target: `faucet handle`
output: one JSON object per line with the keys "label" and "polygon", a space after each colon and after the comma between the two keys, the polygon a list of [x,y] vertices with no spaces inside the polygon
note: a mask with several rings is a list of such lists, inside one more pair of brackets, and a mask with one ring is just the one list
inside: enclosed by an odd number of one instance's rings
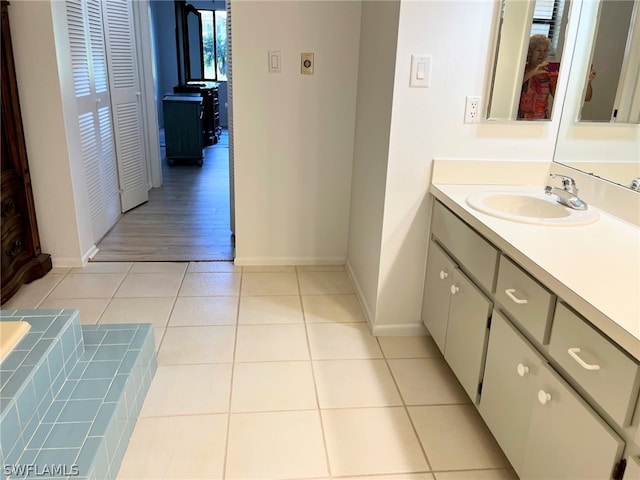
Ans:
{"label": "faucet handle", "polygon": [[560,178],[563,186],[564,190],[570,191],[576,195],[578,191],[575,180],[571,177],[559,174],[549,173],[550,178]]}

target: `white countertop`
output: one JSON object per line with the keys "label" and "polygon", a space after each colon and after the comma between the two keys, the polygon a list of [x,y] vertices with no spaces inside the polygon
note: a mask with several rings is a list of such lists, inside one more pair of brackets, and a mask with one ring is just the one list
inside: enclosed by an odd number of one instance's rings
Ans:
{"label": "white countertop", "polygon": [[470,194],[488,190],[518,192],[542,192],[542,186],[465,185],[431,184],[432,194],[498,247],[528,270],[535,277],[634,357],[640,361],[640,228],[601,211],[599,219],[595,223],[578,226],[543,226],[520,223],[498,218],[479,212],[466,204],[466,199]]}

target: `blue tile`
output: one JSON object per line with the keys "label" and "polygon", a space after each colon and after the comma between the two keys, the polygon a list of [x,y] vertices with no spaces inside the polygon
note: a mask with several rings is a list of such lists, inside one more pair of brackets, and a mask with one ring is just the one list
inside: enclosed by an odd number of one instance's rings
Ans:
{"label": "blue tile", "polygon": [[109,460],[112,460],[116,454],[119,441],[120,433],[115,417],[110,424],[108,429],[105,433],[104,439]]}
{"label": "blue tile", "polygon": [[[69,448],[65,449],[45,449],[41,450],[35,461],[42,469],[45,466],[59,466],[64,467],[65,471],[70,475],[74,462],[78,455],[80,450],[79,448]],[[51,479],[51,476],[47,477]]]}
{"label": "blue tile", "polygon": [[128,351],[123,359],[121,364],[118,370],[118,373],[123,374],[131,374],[135,368],[138,358],[140,351]]}
{"label": "blue tile", "polygon": [[78,379],[82,378],[83,374],[89,363],[88,361],[79,361],[73,369],[68,376],[69,379]]}
{"label": "blue tile", "polygon": [[111,331],[122,331],[126,330],[131,331],[138,331],[140,323],[116,323],[114,324],[104,324],[98,325],[98,330]]}
{"label": "blue tile", "polygon": [[54,400],[49,408],[42,418],[42,423],[55,423],[59,417],[60,413],[66,405],[65,401]]}
{"label": "blue tile", "polygon": [[36,397],[32,378],[26,382],[21,392],[16,398],[16,402],[18,409],[18,413],[21,423],[24,424],[33,414],[38,404],[38,400]]}
{"label": "blue tile", "polygon": [[56,400],[63,400],[61,401],[69,400],[79,381],[75,380],[67,379],[62,386],[62,387],[56,396]]}
{"label": "blue tile", "polygon": [[102,442],[102,438],[93,437],[91,438],[87,438],[81,450],[77,461],[75,462],[78,466],[78,474],[81,476],[88,476],[95,462],[97,456],[99,455]]}
{"label": "blue tile", "polygon": [[84,328],[87,326],[83,326],[83,331],[82,332],[85,346],[97,345],[101,344],[102,341],[106,335],[107,332],[99,330],[94,331]]}
{"label": "blue tile", "polygon": [[59,392],[63,385],[66,379],[65,372],[63,371],[58,374],[58,376],[52,381],[51,386],[51,390],[53,395],[56,396]]}
{"label": "blue tile", "polygon": [[10,310],[6,309],[8,310],[0,310],[0,320],[7,319],[13,317],[15,314],[16,310]]}
{"label": "blue tile", "polygon": [[28,445],[28,443],[32,437],[38,426],[40,422],[40,419],[37,412],[34,412],[30,419],[27,421],[26,426],[22,426],[22,435],[25,445]]}
{"label": "blue tile", "polygon": [[34,388],[36,393],[36,397],[41,397],[46,391],[50,390],[51,384],[51,378],[49,368],[48,359],[45,359],[42,364],[37,367],[34,371],[33,375],[33,379]]}
{"label": "blue tile", "polygon": [[32,348],[30,352],[24,360],[23,365],[36,365],[45,357],[47,352],[53,343],[55,339],[40,339],[36,345]]}
{"label": "blue tile", "polygon": [[2,362],[0,365],[0,370],[5,371],[9,371],[17,369],[21,364],[26,357],[29,352],[24,350],[13,350]]}
{"label": "blue tile", "polygon": [[42,419],[50,407],[53,402],[53,396],[49,388],[45,393],[39,396],[40,400],[38,407],[38,416]]}
{"label": "blue tile", "polygon": [[14,373],[4,385],[0,391],[0,396],[7,398],[15,397],[19,392],[22,387],[28,380],[33,370],[33,366],[23,366],[18,368]]}
{"label": "blue tile", "polygon": [[27,445],[28,449],[41,449],[54,426],[54,423],[41,423],[37,428],[35,432]]}
{"label": "blue tile", "polygon": [[119,400],[123,394],[126,385],[128,380],[128,375],[118,374],[113,380],[110,388],[104,401],[107,402],[115,402]]}
{"label": "blue tile", "polygon": [[108,455],[106,446],[106,442],[102,441],[101,445],[97,449],[93,466],[96,478],[101,479],[115,478],[117,472],[113,472],[113,475],[111,474],[109,466],[110,462]]}
{"label": "blue tile", "polygon": [[2,421],[2,427],[0,430],[0,443],[3,448],[3,452],[6,451],[10,452],[19,441],[21,442],[21,431],[16,404],[15,404],[10,407],[8,411],[3,412]]}
{"label": "blue tile", "polygon": [[140,329],[136,332],[129,345],[129,349],[134,350],[138,350],[142,349],[147,341],[149,332],[145,327],[144,329]]}
{"label": "blue tile", "polygon": [[43,317],[34,317],[28,318],[28,322],[31,326],[30,332],[34,332],[43,333],[47,330],[55,318],[55,314],[51,316]]}
{"label": "blue tile", "polygon": [[112,360],[122,360],[127,352],[127,345],[104,345],[99,346],[94,355],[91,361]]}
{"label": "blue tile", "polygon": [[66,325],[69,321],[69,317],[65,316],[58,316],[52,323],[44,334],[42,338],[54,338],[58,336],[64,329]]}
{"label": "blue tile", "polygon": [[77,347],[77,344],[74,333],[73,328],[68,328],[60,335],[60,342],[62,346],[63,356],[65,363],[70,357],[73,353]]}
{"label": "blue tile", "polygon": [[57,372],[63,370],[64,366],[63,351],[61,342],[56,342],[53,346],[47,357],[49,363],[49,367],[51,372]]}
{"label": "blue tile", "polygon": [[121,361],[100,361],[98,362],[93,362],[89,363],[82,376],[83,379],[106,379],[113,378],[118,370]]}
{"label": "blue tile", "polygon": [[9,398],[0,397],[0,412],[5,413],[3,412],[7,411],[10,406],[14,403],[15,399]]}
{"label": "blue tile", "polygon": [[84,379],[79,381],[71,396],[72,399],[104,399],[111,385],[112,381],[111,379]]}
{"label": "blue tile", "polygon": [[103,340],[102,345],[116,345],[120,344],[129,345],[134,335],[133,330],[129,329],[124,330],[112,330],[107,332]]}
{"label": "blue tile", "polygon": [[91,426],[91,422],[73,422],[71,423],[59,423],[54,425],[44,444],[44,448],[81,448],[84,443]]}
{"label": "blue tile", "polygon": [[24,444],[23,440],[21,436],[19,436],[16,442],[13,446],[9,453],[5,456],[4,460],[5,464],[15,464],[22,454],[24,448]]}
{"label": "blue tile", "polygon": [[116,403],[106,403],[102,404],[94,421],[91,429],[88,436],[104,436],[110,426],[112,421],[115,417],[117,405]]}
{"label": "blue tile", "polygon": [[67,401],[58,418],[57,422],[74,422],[93,421],[97,414],[102,402],[99,400],[71,400]]}
{"label": "blue tile", "polygon": [[22,454],[19,458],[17,463],[25,465],[32,464],[34,463],[37,456],[39,452],[39,449],[32,449],[28,448],[24,450]]}
{"label": "blue tile", "polygon": [[22,350],[31,351],[41,338],[42,333],[40,332],[29,331],[15,347],[15,350]]}

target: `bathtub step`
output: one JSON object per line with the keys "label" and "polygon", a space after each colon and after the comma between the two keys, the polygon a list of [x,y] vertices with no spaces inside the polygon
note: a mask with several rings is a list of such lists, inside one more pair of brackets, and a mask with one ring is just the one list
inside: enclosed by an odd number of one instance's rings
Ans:
{"label": "bathtub step", "polygon": [[[80,325],[76,311],[65,310],[70,325],[60,330],[62,345],[69,345],[61,350],[63,360],[66,352],[71,346],[70,337],[64,337],[67,327],[74,333],[77,320],[81,350],[74,362],[73,355],[68,357],[73,364],[59,363],[50,350],[59,352],[54,344],[41,359],[32,378],[27,378],[12,404],[5,410],[5,399],[2,405],[0,454],[3,465],[10,465],[16,468],[11,478],[20,478],[26,475],[53,478],[98,479],[115,479],[145,397],[157,366],[152,324]],[[35,412],[28,421],[22,421],[28,411]],[[58,378],[61,373],[64,377],[61,383]],[[21,341],[17,348],[25,348]],[[32,316],[26,320],[32,322]]]}

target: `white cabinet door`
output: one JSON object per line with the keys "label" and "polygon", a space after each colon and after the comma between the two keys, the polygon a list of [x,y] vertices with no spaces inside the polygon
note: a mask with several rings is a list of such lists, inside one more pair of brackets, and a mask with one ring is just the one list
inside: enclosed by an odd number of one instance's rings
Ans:
{"label": "white cabinet door", "polygon": [[516,471],[520,471],[526,444],[531,412],[537,391],[538,376],[542,367],[542,358],[510,322],[494,309],[491,324],[479,411],[484,420]]}
{"label": "white cabinet door", "polygon": [[488,334],[487,324],[493,307],[492,303],[473,282],[466,277],[460,270],[456,270],[450,290],[451,297],[444,355],[445,359],[455,374],[472,401],[476,402],[478,394],[478,389],[483,370]]}
{"label": "white cabinet door", "polygon": [[450,290],[453,280],[453,276],[456,266],[435,242],[431,241],[429,246],[422,307],[422,320],[440,350],[444,353],[445,342],[449,312]]}
{"label": "white cabinet door", "polygon": [[522,480],[547,480],[552,479],[575,480],[599,480],[611,478],[616,463],[621,457],[624,443],[584,401],[561,379],[545,364],[540,373],[528,434],[522,469],[518,472]]}

